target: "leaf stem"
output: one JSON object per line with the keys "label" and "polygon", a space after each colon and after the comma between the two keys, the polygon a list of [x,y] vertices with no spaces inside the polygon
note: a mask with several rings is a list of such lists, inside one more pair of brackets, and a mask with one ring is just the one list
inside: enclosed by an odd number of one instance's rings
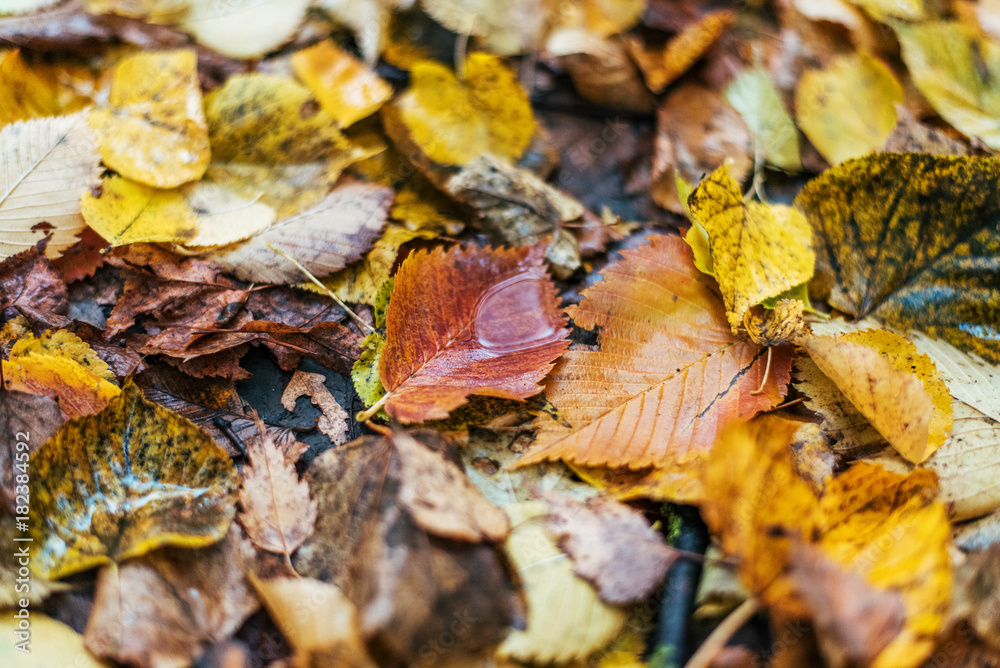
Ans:
{"label": "leaf stem", "polygon": [[767,351],[767,359],[764,376],[760,385],[756,390],[749,393],[752,395],[757,395],[763,392],[768,379],[772,360],[772,346],[768,346]]}
{"label": "leaf stem", "polygon": [[358,413],[356,417],[356,421],[361,422],[366,422],[372,418],[384,405],[392,393],[386,392],[382,397],[371,406],[365,410]]}
{"label": "leaf stem", "polygon": [[283,257],[292,263],[319,288],[328,296],[336,302],[366,333],[370,334],[376,331],[373,327],[366,322],[356,313],[342,300],[294,258],[282,250],[277,248],[268,241],[267,247],[277,254]]}
{"label": "leaf stem", "polygon": [[684,668],[709,668],[719,652],[723,649],[732,636],[748,621],[752,618],[761,607],[760,602],[756,597],[750,597],[728,615],[711,633],[686,664]]}

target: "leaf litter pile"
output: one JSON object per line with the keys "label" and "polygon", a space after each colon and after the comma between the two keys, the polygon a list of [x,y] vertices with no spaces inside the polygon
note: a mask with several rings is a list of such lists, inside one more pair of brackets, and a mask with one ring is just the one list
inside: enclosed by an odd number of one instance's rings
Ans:
{"label": "leaf litter pile", "polygon": [[1000,158],[1000,1],[781,0],[736,4],[682,0],[225,0],[0,0],[0,481],[1,665],[178,667],[665,666],[1000,666]]}

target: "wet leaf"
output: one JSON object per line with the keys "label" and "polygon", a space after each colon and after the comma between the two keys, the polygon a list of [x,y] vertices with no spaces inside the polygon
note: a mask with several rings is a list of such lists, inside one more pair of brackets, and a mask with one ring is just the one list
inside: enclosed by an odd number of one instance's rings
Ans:
{"label": "wet leaf", "polygon": [[35,354],[43,356],[62,357],[74,361],[94,375],[105,380],[115,382],[115,375],[110,369],[107,363],[98,356],[91,347],[78,336],[67,330],[49,330],[37,338],[30,332],[15,342],[10,352],[9,359]]}
{"label": "wet leaf", "polygon": [[256,58],[278,48],[294,36],[304,18],[309,4],[309,0],[207,0],[191,2],[181,21],[181,27],[189,32],[201,43],[227,56],[238,58]]}
{"label": "wet leaf", "polygon": [[311,499],[308,484],[300,480],[293,462],[288,461],[258,416],[252,414],[260,437],[247,446],[248,463],[242,470],[242,483],[239,496],[242,509],[238,517],[254,546],[267,551],[285,555],[287,559],[307,540],[314,530],[317,513],[317,502]]}
{"label": "wet leaf", "polygon": [[172,188],[202,177],[209,163],[210,155],[208,129],[202,108],[200,88],[198,84],[196,53],[190,49],[167,52],[153,52],[130,55],[117,64],[113,72],[108,106],[93,110],[88,120],[96,135],[104,163],[126,178],[157,188]]}
{"label": "wet leaf", "polygon": [[[320,455],[310,466],[305,478],[319,504],[316,532],[295,555],[294,564],[298,573],[338,586],[366,620],[365,635],[372,653],[405,663],[417,660],[418,652],[450,629],[456,640],[451,647],[440,647],[444,658],[496,647],[519,612],[519,601],[495,542],[506,537],[509,523],[501,510],[489,504],[465,476],[455,454],[435,432],[397,432],[391,437],[365,437]],[[455,632],[456,622],[469,631]]]}
{"label": "wet leaf", "polygon": [[0,264],[0,308],[4,311],[12,310],[19,313],[31,322],[39,323],[47,327],[59,327],[68,324],[65,314],[68,309],[68,298],[66,285],[56,272],[52,269],[45,255],[46,242],[43,240],[31,247],[3,260]]}
{"label": "wet leaf", "polygon": [[320,374],[296,371],[283,392],[281,398],[282,405],[286,410],[294,412],[296,400],[303,395],[308,396],[311,402],[320,409],[321,414],[317,421],[317,426],[330,440],[333,445],[340,445],[347,441],[349,415],[338,403],[324,384],[324,377]]}
{"label": "wet leaf", "polygon": [[4,229],[0,236],[0,256],[8,257],[32,247],[49,232],[53,235],[46,248],[49,258],[57,257],[60,251],[74,244],[85,224],[80,212],[79,196],[87,189],[98,184],[100,156],[92,133],[86,124],[86,111],[73,115],[31,120],[11,124],[0,129],[0,154],[5,164],[4,176],[0,180],[0,216]]}
{"label": "wet leaf", "polygon": [[803,333],[805,325],[802,317],[804,312],[805,304],[797,299],[781,299],[776,303],[774,308],[769,310],[760,305],[750,309],[744,314],[743,327],[751,341],[760,345],[767,346],[778,345],[796,340]]}
{"label": "wet leaf", "polygon": [[655,93],[660,93],[698,61],[719,37],[733,25],[736,14],[729,9],[708,13],[687,27],[659,49],[646,47],[637,39],[627,39],[625,43],[642,71],[649,89]]}
{"label": "wet leaf", "polygon": [[535,501],[508,505],[506,510],[515,528],[507,540],[506,550],[524,585],[528,603],[528,625],[526,629],[513,631],[498,649],[497,656],[523,662],[546,663],[561,663],[583,659],[612,640],[623,627],[626,617],[624,610],[601,602],[592,586],[574,575],[572,562],[555,544],[547,534],[541,520],[547,512],[547,504]]}
{"label": "wet leaf", "polygon": [[131,383],[98,414],[69,420],[34,456],[30,490],[36,519],[31,530],[36,547],[31,568],[51,579],[142,554],[159,546],[172,545],[198,548],[221,540],[233,517],[237,476],[227,455],[199,428],[168,410],[145,401],[138,387]]}
{"label": "wet leaf", "polygon": [[869,330],[835,337],[813,336],[805,338],[801,344],[821,371],[834,382],[854,406],[905,459],[914,463],[922,463],[943,445],[952,427],[951,396],[930,358],[917,352],[912,343],[886,330]]}
{"label": "wet leaf", "polygon": [[810,226],[801,212],[789,206],[753,202],[745,203],[738,183],[730,176],[728,165],[724,165],[699,184],[687,201],[691,215],[707,232],[710,242],[713,272],[719,284],[733,333],[737,332],[748,309],[764,300],[778,295],[811,279],[815,265],[815,254],[812,248]]}
{"label": "wet leaf", "polygon": [[212,644],[231,637],[260,605],[244,575],[245,565],[253,558],[253,550],[237,526],[230,525],[229,533],[217,544],[195,550],[172,547],[157,550],[119,565],[111,564],[103,567],[98,575],[94,604],[84,635],[86,646],[96,656],[135,666],[185,665],[195,660]]}
{"label": "wet leaf", "polygon": [[900,42],[903,59],[917,87],[941,116],[968,137],[978,137],[992,148],[1000,148],[1000,134],[994,121],[1000,111],[1000,95],[993,83],[1000,74],[1000,45],[984,37],[977,29],[956,22],[940,21],[930,21],[912,25],[899,23],[893,25]]}
{"label": "wet leaf", "polygon": [[[781,169],[793,172],[801,170],[801,164],[798,133],[795,124],[785,107],[784,103],[767,70],[759,67],[741,73],[726,88],[726,97],[729,103],[739,111],[748,127],[753,139],[754,154],[759,156],[767,163]],[[680,199],[686,203],[686,196]]]}
{"label": "wet leaf", "polygon": [[392,87],[373,71],[328,39],[292,55],[292,64],[297,75],[313,92],[323,109],[333,117],[341,127],[347,127],[377,111],[392,95]]}
{"label": "wet leaf", "polygon": [[363,256],[370,248],[384,226],[392,198],[392,191],[385,187],[345,178],[318,204],[297,214],[280,220],[245,242],[220,249],[207,257],[242,280],[279,284],[295,284],[306,279],[301,270],[285,258],[278,255],[271,247],[278,248],[294,258],[316,277],[326,277]]}
{"label": "wet leaf", "polygon": [[604,270],[604,281],[585,291],[585,301],[567,311],[577,325],[586,329],[601,327],[599,351],[571,350],[564,355],[546,383],[546,395],[572,427],[562,427],[546,418],[535,421],[539,431],[535,444],[518,465],[559,458],[581,466],[640,469],[654,466],[667,471],[679,499],[700,499],[697,466],[725,423],[735,420],[746,420],[780,402],[789,377],[790,355],[782,348],[773,349],[771,370],[760,394],[750,394],[762,385],[767,354],[762,347],[733,336],[712,281],[694,267],[690,248],[677,236],[652,236],[649,245],[622,252],[625,259]]}
{"label": "wet leaf", "polygon": [[270,207],[244,198],[210,181],[204,180],[172,190],[162,190],[120,177],[114,176],[103,180],[98,194],[85,193],[81,202],[82,213],[88,225],[113,247],[136,243],[173,243],[192,246],[219,246],[239,241],[269,227],[275,221],[275,213]]}
{"label": "wet leaf", "polygon": [[796,206],[802,209],[813,228],[817,249],[817,268],[813,288],[834,307],[859,318],[869,314],[900,331],[919,329],[993,362],[1000,362],[1000,339],[995,335],[999,297],[993,286],[990,265],[1000,249],[1000,234],[995,225],[1000,216],[999,162],[989,158],[932,156],[912,154],[880,154],[843,163],[809,182],[796,198]]}
{"label": "wet leaf", "polygon": [[[6,385],[0,387],[0,426],[9,437],[0,446],[0,501],[11,516],[18,515],[27,515],[28,505],[23,501],[28,498],[23,493],[27,491],[25,481],[30,479],[29,469],[31,455],[59,428],[63,420],[58,404],[46,396],[8,390]],[[17,491],[18,476],[27,476],[20,478],[22,489]],[[21,502],[18,502],[18,491],[21,491]]]}
{"label": "wet leaf", "polygon": [[469,55],[464,65],[464,79],[460,81],[451,70],[436,62],[426,61],[414,65],[411,71],[411,87],[406,93],[396,98],[384,111],[387,132],[394,138],[405,133],[434,163],[463,166],[478,155],[489,153],[513,162],[521,157],[528,145],[535,130],[535,122],[527,95],[512,72],[506,68],[500,59],[485,53],[474,53]]}
{"label": "wet leaf", "polygon": [[499,249],[458,248],[445,252],[439,250],[412,253],[398,270],[386,318],[386,342],[379,363],[379,376],[387,393],[383,398],[386,412],[400,421],[414,422],[444,418],[474,393],[520,400],[541,392],[538,382],[548,373],[551,364],[567,346],[563,317],[558,313],[555,290],[541,263],[542,248]]}
{"label": "wet leaf", "polygon": [[366,150],[353,146],[340,132],[333,117],[319,106],[307,88],[289,78],[271,74],[249,74],[230,77],[222,86],[205,97],[205,109],[212,149],[212,161],[207,172],[209,178],[251,200],[259,201],[276,210],[279,219],[291,216],[318,203],[347,166],[369,154]]}
{"label": "wet leaf", "polygon": [[620,605],[642,601],[661,584],[665,575],[678,556],[676,550],[665,543],[660,535],[652,529],[642,514],[618,502],[596,496],[584,503],[549,492],[544,497],[548,507],[547,530],[572,560],[574,573],[595,585],[602,600],[609,603]]}

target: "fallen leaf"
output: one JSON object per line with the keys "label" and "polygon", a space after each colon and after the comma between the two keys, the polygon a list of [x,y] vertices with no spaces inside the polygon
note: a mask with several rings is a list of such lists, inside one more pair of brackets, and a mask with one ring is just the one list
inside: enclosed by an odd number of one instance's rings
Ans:
{"label": "fallen leaf", "polygon": [[567,344],[563,317],[558,313],[555,289],[541,265],[542,248],[497,249],[457,248],[447,251],[416,252],[406,259],[398,270],[386,318],[386,342],[379,364],[379,376],[387,393],[381,400],[388,414],[402,421],[411,422],[445,418],[473,393],[520,400],[542,391],[538,385]]}
{"label": "fallen leaf", "polygon": [[242,483],[239,496],[242,509],[238,517],[252,543],[260,549],[283,555],[290,561],[291,554],[303,544],[314,531],[317,515],[317,501],[310,498],[309,484],[300,480],[293,463],[288,462],[259,417],[254,412],[253,417],[260,438],[251,441],[247,448],[248,464],[242,469]]}
{"label": "fallen leaf", "polygon": [[863,8],[874,18],[884,22],[891,18],[903,19],[909,21],[920,21],[927,18],[924,0],[851,0],[852,3]]}
{"label": "fallen leaf", "polygon": [[89,227],[81,231],[78,242],[64,250],[61,256],[52,262],[52,267],[66,283],[71,283],[94,277],[97,269],[103,266],[105,258],[102,252],[107,246],[107,242]]}
{"label": "fallen leaf", "polygon": [[895,128],[878,151],[890,153],[923,153],[933,155],[973,155],[978,154],[976,150],[939,129],[918,121],[911,112],[901,105],[896,105],[897,121]]}
{"label": "fallen leaf", "polygon": [[707,13],[682,31],[659,49],[646,47],[636,38],[627,38],[625,42],[632,56],[642,71],[650,90],[658,94],[696,63],[716,40],[734,24],[735,14],[731,9]]}
{"label": "fallen leaf", "polygon": [[512,162],[520,158],[528,146],[536,126],[527,95],[512,72],[497,57],[483,53],[471,53],[464,64],[464,78],[460,81],[451,70],[436,62],[426,60],[411,68],[411,88],[382,109],[387,133],[397,142],[407,137],[433,162],[448,166],[461,166],[485,152]]}
{"label": "fallen leaf", "polygon": [[237,242],[269,227],[275,221],[275,213],[270,207],[244,198],[208,180],[199,181],[174,190],[162,190],[116,176],[103,180],[98,194],[85,193],[81,202],[82,213],[88,225],[107,241],[105,248],[138,243],[172,243],[193,246],[219,246]]}
{"label": "fallen leaf", "polygon": [[18,121],[75,113],[93,102],[90,94],[92,84],[90,73],[85,68],[60,65],[27,64],[19,49],[12,49],[4,54],[0,62],[0,127]]}
{"label": "fallen leaf", "polygon": [[705,230],[709,236],[713,271],[720,288],[733,334],[737,332],[749,308],[809,280],[815,268],[815,254],[812,248],[810,227],[802,213],[790,206],[765,204],[760,202],[744,202],[740,186],[731,176],[725,164],[700,183],[688,199],[690,214]]}
{"label": "fallen leaf", "polygon": [[957,568],[955,575],[955,597],[951,613],[952,624],[962,621],[967,623],[985,643],[989,645],[996,651],[1000,652],[1000,617],[996,614],[1000,606],[1000,544],[994,544],[982,552],[974,553],[962,564]]}
{"label": "fallen leaf", "polygon": [[65,315],[68,309],[68,298],[66,285],[57,273],[53,271],[45,254],[47,241],[43,239],[25,250],[20,251],[0,262],[0,310],[5,311],[10,309],[20,313],[30,321],[39,323],[46,327],[61,327],[69,323]]}
{"label": "fallen leaf", "polygon": [[811,292],[826,298],[831,306],[860,318],[868,314],[902,332],[917,328],[995,363],[1000,361],[1000,342],[994,334],[996,327],[993,309],[1000,300],[992,285],[988,267],[996,253],[997,233],[995,226],[1000,204],[995,186],[1000,175],[1000,162],[984,157],[943,157],[912,154],[881,154],[845,162],[808,182],[796,198],[795,205],[804,212],[815,232],[817,266]]}
{"label": "fallen leaf", "polygon": [[116,385],[96,375],[72,359],[56,355],[39,354],[31,352],[2,362],[5,389],[46,396],[57,401],[62,414],[67,418],[88,415],[103,410],[112,399],[119,395],[120,390]]}
{"label": "fallen leaf", "polygon": [[[362,632],[373,654],[401,664],[417,660],[420,650],[434,644],[441,658],[480,651],[498,645],[519,613],[520,604],[503,559],[494,541],[503,539],[508,529],[507,519],[501,510],[491,506],[465,477],[455,452],[434,432],[425,430],[386,437],[364,437],[316,457],[305,476],[319,506],[316,532],[292,559],[299,574],[336,585],[358,609]],[[438,640],[447,631],[455,640],[444,647]]]}
{"label": "fallen leaf", "polygon": [[86,227],[80,212],[79,196],[87,189],[98,183],[100,158],[94,138],[86,123],[86,111],[71,115],[24,121],[11,124],[0,129],[0,152],[5,164],[4,175],[0,182],[0,221],[5,227],[0,239],[0,256],[8,257],[36,245],[41,238],[51,234],[46,253],[51,259],[76,242],[76,236]]}
{"label": "fallen leaf", "polygon": [[[68,588],[64,583],[52,582],[35,574],[26,575],[19,572],[23,565],[19,563],[20,557],[17,553],[27,541],[21,542],[17,540],[25,538],[24,533],[18,529],[13,507],[9,514],[4,513],[0,520],[0,536],[7,544],[17,546],[0,554],[0,575],[9,585],[0,590],[0,608],[4,609],[3,621],[12,620],[17,624],[18,620],[14,615],[15,609],[25,607],[20,604],[24,599],[34,605],[40,604],[50,595]],[[29,610],[29,621],[36,618],[37,610]],[[4,653],[6,649],[0,649],[0,658],[7,661]],[[19,577],[29,581],[17,583]],[[19,584],[27,584],[27,588],[16,586]],[[15,636],[19,642],[23,638]],[[7,647],[13,647],[14,643],[10,643]]]}
{"label": "fallen leaf", "polygon": [[310,0],[200,0],[191,2],[179,25],[193,35],[198,42],[230,57],[247,59],[260,57],[271,51],[275,50],[294,36],[305,17]]}
{"label": "fallen leaf", "polygon": [[179,51],[140,53],[128,56],[118,63],[113,71],[108,105],[92,110],[88,120],[95,133],[104,163],[126,178],[157,188],[171,188],[202,178],[209,163],[210,153],[208,129],[202,107],[197,75],[197,57],[192,49]]}
{"label": "fallen leaf", "polygon": [[276,210],[279,219],[287,218],[315,205],[326,196],[345,167],[370,154],[367,150],[353,145],[341,134],[333,117],[320,107],[308,89],[290,78],[271,74],[249,74],[230,77],[224,84],[205,97],[204,103],[212,151],[212,161],[207,171],[208,178],[248,199],[261,202]]}
{"label": "fallen leaf", "polygon": [[26,482],[30,480],[29,465],[32,454],[51,436],[57,431],[63,420],[58,404],[46,396],[8,390],[5,384],[0,387],[0,426],[9,437],[0,446],[0,501],[6,508],[9,515],[28,515],[29,508]]}
{"label": "fallen leaf", "polygon": [[[83,636],[79,634],[70,627],[38,611],[31,611],[28,651],[24,652],[20,651],[13,640],[4,644],[0,652],[0,659],[4,664],[21,668],[50,668],[54,666],[72,665],[78,668],[109,668],[111,664],[96,659],[85,649]],[[0,630],[8,639],[15,638],[20,641],[18,634],[18,620],[10,614],[4,614],[0,626]]]}
{"label": "fallen leaf", "polygon": [[653,110],[656,102],[643,83],[641,73],[631,58],[623,42],[615,38],[603,38],[583,29],[556,30],[546,41],[546,51],[553,56],[558,56],[561,68],[569,74],[575,89],[583,98],[602,107],[645,113]]}
{"label": "fallen leaf", "polygon": [[244,242],[217,250],[206,257],[242,280],[278,284],[295,284],[306,278],[295,265],[277,254],[271,247],[281,250],[294,258],[316,277],[326,277],[363,256],[370,248],[384,226],[393,195],[389,188],[345,178],[321,201],[313,207],[281,220]]}
{"label": "fallen leaf", "polygon": [[854,406],[905,459],[914,463],[922,463],[943,445],[952,427],[951,395],[930,358],[917,352],[913,345],[898,335],[884,330],[870,330],[835,337],[825,336],[809,336],[800,343],[823,373],[833,381]]}
{"label": "fallen leaf", "polygon": [[[767,70],[760,66],[740,73],[726,88],[726,100],[740,113],[750,132],[754,149],[753,153],[774,167],[791,172],[802,170],[798,132],[794,122],[786,109],[785,105]],[[681,198],[683,203],[687,198]]]}
{"label": "fallen leaf", "polygon": [[751,341],[760,345],[767,346],[777,345],[797,340],[804,330],[805,325],[803,318],[805,304],[797,299],[779,299],[773,309],[767,309],[761,306],[755,306],[745,312],[742,325]]}
{"label": "fallen leaf", "polygon": [[[677,236],[651,236],[649,245],[621,252],[625,259],[606,268],[603,281],[584,291],[585,301],[567,311],[577,325],[588,330],[600,326],[599,350],[571,350],[563,356],[546,383],[546,395],[572,427],[563,427],[547,419],[536,419],[538,434],[534,447],[518,462],[518,466],[558,458],[580,466],[640,469],[652,466],[667,470],[686,501],[700,499],[700,485],[685,482],[698,479],[697,463],[708,450],[725,422],[747,419],[778,404],[789,378],[790,356],[784,348],[773,349],[771,370],[764,383],[765,350],[733,336],[711,279],[695,269],[689,247]],[[760,394],[750,394],[763,384]]]}
{"label": "fallen leaf", "polygon": [[162,407],[146,402],[137,386],[131,383],[98,414],[69,420],[33,457],[30,490],[35,520],[30,527],[35,546],[31,567],[51,580],[107,563],[127,559],[166,545],[197,547],[211,544],[223,538],[233,516],[237,475],[227,455],[198,427]]}
{"label": "fallen leaf", "polygon": [[639,602],[647,598],[663,581],[664,576],[678,557],[677,551],[666,544],[661,536],[652,529],[642,514],[618,502],[596,496],[584,503],[549,492],[542,497],[548,504],[547,530],[556,539],[559,546],[572,560],[574,573],[595,585],[602,600],[608,603],[620,605]]}
{"label": "fallen leaf", "polygon": [[573,574],[572,561],[558,548],[547,534],[543,523],[531,520],[541,519],[547,512],[547,504],[535,501],[510,505],[505,508],[514,527],[506,543],[506,551],[524,586],[528,604],[528,624],[526,629],[513,631],[496,652],[498,657],[540,664],[564,663],[585,658],[608,643],[621,631],[626,619],[625,610],[602,603],[593,587]]}
{"label": "fallen leaf", "polygon": [[393,10],[406,8],[411,4],[410,0],[318,0],[317,5],[350,30],[353,34],[366,63],[374,64],[383,50],[386,32],[393,18]]}
{"label": "fallen leaf", "polygon": [[810,70],[801,77],[795,93],[796,117],[800,128],[828,162],[835,165],[851,158],[867,154],[882,146],[896,125],[897,117],[895,105],[904,102],[903,88],[886,65],[870,55],[861,53],[838,57],[822,70]]}
{"label": "fallen leaf", "polygon": [[687,182],[697,182],[704,174],[713,172],[728,159],[732,160],[729,167],[732,178],[741,182],[751,170],[753,152],[750,132],[739,113],[718,92],[696,83],[690,82],[679,86],[666,97],[657,112],[657,131],[652,179],[652,196],[657,204],[676,213],[685,213],[676,189],[677,178],[681,177]]}
{"label": "fallen leaf", "polygon": [[324,665],[339,666],[345,668],[373,668],[377,665],[369,657],[363,641],[357,609],[337,586],[309,578],[279,578],[264,580],[253,578],[253,584],[273,620],[295,651],[294,666]]}
{"label": "fallen leaf", "polygon": [[42,356],[61,357],[74,361],[95,376],[111,382],[115,382],[115,375],[104,360],[99,357],[91,347],[78,336],[67,330],[47,330],[38,338],[29,332],[22,338],[16,341],[11,349],[9,356],[11,360],[33,354]]}
{"label": "fallen leaf", "polygon": [[297,75],[313,92],[323,109],[333,117],[341,127],[347,127],[377,111],[393,95],[392,87],[374,72],[348,53],[337,46],[329,39],[306,49],[295,52],[292,56],[292,64]]}
{"label": "fallen leaf", "polygon": [[500,6],[485,0],[422,0],[421,5],[433,19],[455,33],[477,36],[489,51],[503,56],[507,56],[540,49],[549,23],[556,15],[558,3],[551,0],[536,2],[529,0],[519,0]]}
{"label": "fallen leaf", "polygon": [[317,426],[330,440],[333,445],[340,445],[347,441],[349,415],[336,401],[324,384],[324,377],[320,374],[296,371],[283,392],[281,398],[282,405],[286,410],[294,412],[296,400],[303,395],[308,396],[312,404],[320,408],[321,414],[317,420]]}
{"label": "fallen leaf", "polygon": [[119,565],[113,563],[103,567],[98,575],[93,607],[84,635],[86,647],[96,656],[120,663],[143,667],[187,665],[196,660],[214,643],[230,638],[260,605],[244,575],[245,564],[253,558],[253,550],[236,525],[231,525],[222,542],[197,549],[170,547],[159,549]]}
{"label": "fallen leaf", "polygon": [[1000,47],[973,27],[950,21],[929,21],[918,24],[893,23],[893,27],[900,42],[902,57],[918,89],[943,118],[968,137],[977,137],[992,148],[1000,148],[1000,136],[994,120],[1000,111],[1000,96],[992,83],[1000,73]]}

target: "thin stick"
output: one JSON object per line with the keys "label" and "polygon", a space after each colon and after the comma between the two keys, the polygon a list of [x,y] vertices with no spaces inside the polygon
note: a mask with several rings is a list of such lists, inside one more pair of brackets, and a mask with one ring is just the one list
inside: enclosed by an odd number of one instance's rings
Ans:
{"label": "thin stick", "polygon": [[768,378],[772,360],[772,346],[768,346],[767,351],[767,360],[764,377],[763,378],[760,387],[756,390],[749,393],[752,395],[757,395],[763,392]]}
{"label": "thin stick", "polygon": [[392,393],[386,392],[377,402],[367,409],[358,413],[356,417],[356,421],[361,422],[366,422],[372,418],[384,405]]}
{"label": "thin stick", "polygon": [[725,618],[711,633],[686,664],[684,668],[709,668],[719,652],[723,649],[732,636],[748,621],[752,618],[761,607],[758,598],[752,597],[746,600]]}
{"label": "thin stick", "polygon": [[780,405],[775,407],[774,410],[785,408],[805,401],[805,397],[799,397],[799,398],[786,402]]}
{"label": "thin stick", "polygon": [[310,272],[295,259],[285,252],[275,247],[268,241],[268,248],[277,254],[283,257],[292,263],[318,287],[328,296],[332,299],[365,331],[369,334],[374,333],[376,330],[366,322],[333,292],[323,284]]}

